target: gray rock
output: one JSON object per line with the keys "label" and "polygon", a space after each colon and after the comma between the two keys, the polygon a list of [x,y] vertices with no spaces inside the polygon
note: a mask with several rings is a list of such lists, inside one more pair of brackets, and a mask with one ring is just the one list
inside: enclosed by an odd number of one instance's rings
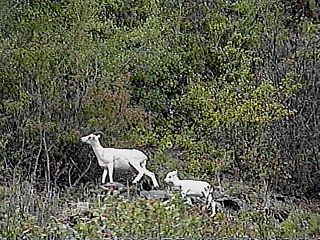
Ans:
{"label": "gray rock", "polygon": [[70,201],[69,206],[74,208],[80,211],[82,211],[89,210],[90,206],[90,203],[88,202],[71,202]]}
{"label": "gray rock", "polygon": [[115,182],[111,183],[107,183],[101,186],[103,189],[110,190],[122,188],[126,187],[125,186],[124,184],[118,182]]}
{"label": "gray rock", "polygon": [[142,191],[140,192],[140,196],[142,196],[148,199],[159,200],[164,201],[169,199],[170,195],[168,191],[164,190],[153,190],[149,191]]}

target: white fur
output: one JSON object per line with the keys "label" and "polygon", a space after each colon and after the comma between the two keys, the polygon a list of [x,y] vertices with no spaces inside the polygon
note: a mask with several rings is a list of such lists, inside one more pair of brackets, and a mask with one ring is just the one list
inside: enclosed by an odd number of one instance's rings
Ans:
{"label": "white fur", "polygon": [[81,139],[82,142],[87,143],[91,145],[98,160],[100,166],[104,168],[104,171],[102,177],[102,184],[106,183],[106,178],[109,172],[109,179],[110,183],[113,183],[113,173],[114,169],[128,169],[132,167],[138,171],[138,175],[136,177],[133,181],[133,183],[137,183],[143,176],[144,174],[148,176],[152,179],[153,185],[156,187],[160,187],[155,177],[154,173],[153,173],[146,169],[146,164],[148,157],[142,152],[138,150],[134,149],[126,149],[106,148],[102,147],[99,141],[100,135],[91,134],[83,137]]}
{"label": "white fur", "polygon": [[172,171],[167,174],[165,179],[163,180],[168,183],[172,183],[175,186],[180,188],[181,193],[182,197],[186,198],[188,203],[188,204],[192,205],[191,196],[200,197],[205,198],[207,202],[207,208],[211,207],[213,216],[216,212],[216,202],[214,201],[212,196],[213,188],[209,183],[204,181],[190,180],[180,180],[177,175],[177,171]]}

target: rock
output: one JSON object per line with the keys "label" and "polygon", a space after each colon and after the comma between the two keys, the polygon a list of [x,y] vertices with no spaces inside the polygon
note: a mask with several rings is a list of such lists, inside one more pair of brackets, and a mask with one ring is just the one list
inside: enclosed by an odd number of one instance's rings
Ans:
{"label": "rock", "polygon": [[89,208],[89,202],[78,202],[76,206],[77,209],[83,211],[84,210],[88,210]]}
{"label": "rock", "polygon": [[70,202],[69,204],[70,206],[75,208],[76,209],[80,211],[88,210],[89,208],[90,203],[88,202],[75,202],[77,203],[73,202]]}
{"label": "rock", "polygon": [[119,190],[121,188],[125,188],[125,185],[121,183],[117,182],[112,182],[114,183],[107,183],[101,186],[101,188],[105,189],[106,190]]}
{"label": "rock", "polygon": [[226,196],[226,192],[219,190],[214,190],[212,193],[212,195],[214,199],[218,199]]}
{"label": "rock", "polygon": [[149,191],[142,191],[140,192],[140,196],[142,196],[146,198],[147,199],[159,200],[161,201],[168,200],[170,196],[169,192],[164,190],[151,190]]}

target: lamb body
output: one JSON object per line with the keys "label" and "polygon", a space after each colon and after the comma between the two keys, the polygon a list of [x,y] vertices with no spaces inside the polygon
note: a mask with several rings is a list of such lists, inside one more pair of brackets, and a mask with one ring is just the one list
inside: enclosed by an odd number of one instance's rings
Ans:
{"label": "lamb body", "polygon": [[128,149],[106,148],[102,147],[99,141],[100,135],[90,134],[90,135],[82,137],[80,141],[87,143],[91,145],[98,160],[99,165],[104,169],[102,177],[102,184],[106,183],[106,178],[109,172],[109,182],[113,184],[113,173],[114,169],[128,169],[132,167],[138,171],[138,175],[136,177],[133,181],[133,183],[137,183],[143,176],[144,174],[148,176],[152,179],[153,185],[156,187],[160,187],[155,177],[154,173],[153,173],[146,169],[146,163],[148,159],[147,155],[140,151],[135,149]]}
{"label": "lamb body", "polygon": [[165,179],[163,180],[168,183],[172,183],[175,186],[180,188],[181,193],[182,197],[186,198],[188,203],[192,206],[191,196],[201,197],[206,199],[208,208],[211,207],[213,216],[216,212],[216,202],[214,201],[212,196],[213,188],[208,182],[196,180],[180,180],[177,175],[177,171],[172,171],[167,174]]}

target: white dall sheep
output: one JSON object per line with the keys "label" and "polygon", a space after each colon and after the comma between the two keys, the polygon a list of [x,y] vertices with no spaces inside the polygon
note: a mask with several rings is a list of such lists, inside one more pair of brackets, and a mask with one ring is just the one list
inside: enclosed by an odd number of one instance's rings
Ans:
{"label": "white dall sheep", "polygon": [[190,180],[181,180],[178,178],[177,171],[172,171],[167,174],[165,179],[163,180],[167,183],[171,183],[175,186],[180,188],[181,193],[182,197],[187,199],[187,203],[191,205],[192,205],[191,196],[200,197],[205,198],[207,202],[207,208],[211,207],[212,213],[212,215],[215,215],[216,211],[216,203],[213,198],[212,196],[213,188],[209,183],[204,181]]}
{"label": "white dall sheep", "polygon": [[102,147],[99,141],[100,135],[90,134],[90,135],[82,137],[81,140],[83,142],[91,145],[101,167],[104,169],[102,177],[102,184],[105,184],[107,176],[109,172],[109,179],[110,183],[113,183],[113,173],[114,169],[128,169],[132,167],[138,171],[138,175],[136,177],[133,181],[134,184],[138,182],[142,178],[144,174],[150,177],[152,180],[154,187],[160,187],[155,177],[154,173],[153,173],[146,169],[146,164],[148,157],[142,152],[138,150],[134,149],[126,149],[106,148]]}

